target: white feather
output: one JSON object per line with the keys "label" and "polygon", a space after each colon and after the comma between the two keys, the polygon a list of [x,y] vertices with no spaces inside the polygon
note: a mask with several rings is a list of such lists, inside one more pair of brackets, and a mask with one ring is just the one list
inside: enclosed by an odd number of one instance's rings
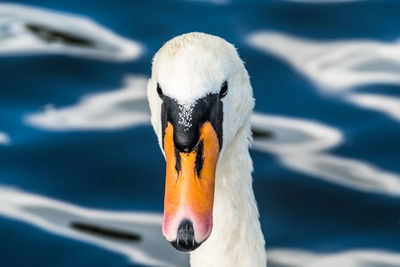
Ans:
{"label": "white feather", "polygon": [[[151,121],[161,146],[161,106],[162,102],[157,93],[157,83],[159,83],[165,95],[175,98],[187,111],[200,98],[210,93],[218,93],[223,82],[227,80],[229,89],[227,96],[223,98],[223,143],[217,167],[213,216],[214,224],[210,237],[197,249],[191,253],[191,267],[210,267],[217,266],[242,267],[246,266],[257,267],[266,266],[266,256],[263,237],[260,226],[257,207],[252,187],[252,180],[251,173],[254,168],[248,151],[251,135],[249,118],[254,105],[254,101],[248,74],[234,46],[218,37],[202,33],[189,33],[177,37],[169,41],[158,51],[153,60],[152,76],[148,84],[148,97],[152,116]],[[186,117],[181,119],[186,122]]]}

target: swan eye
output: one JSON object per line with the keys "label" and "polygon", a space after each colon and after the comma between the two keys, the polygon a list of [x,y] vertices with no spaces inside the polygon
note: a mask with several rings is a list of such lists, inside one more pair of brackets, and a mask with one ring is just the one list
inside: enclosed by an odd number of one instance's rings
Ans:
{"label": "swan eye", "polygon": [[220,98],[222,98],[226,96],[227,94],[228,89],[228,85],[227,81],[224,81],[222,85],[221,84],[221,89],[219,93]]}
{"label": "swan eye", "polygon": [[162,90],[158,82],[157,85],[157,92],[160,98],[162,99],[164,95],[163,94]]}

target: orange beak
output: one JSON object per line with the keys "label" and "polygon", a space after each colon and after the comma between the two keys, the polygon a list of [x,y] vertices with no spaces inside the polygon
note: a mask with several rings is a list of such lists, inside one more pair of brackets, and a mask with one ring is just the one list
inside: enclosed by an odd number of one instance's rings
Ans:
{"label": "orange beak", "polygon": [[212,214],[213,210],[215,178],[216,166],[219,154],[219,144],[217,135],[210,122],[206,122],[201,126],[200,131],[199,141],[195,148],[189,153],[179,152],[175,147],[173,139],[173,135],[174,127],[169,121],[165,130],[164,141],[164,148],[166,159],[166,181],[164,205],[164,213],[162,230],[166,239],[179,250],[188,251],[195,249],[211,235],[212,225]]}

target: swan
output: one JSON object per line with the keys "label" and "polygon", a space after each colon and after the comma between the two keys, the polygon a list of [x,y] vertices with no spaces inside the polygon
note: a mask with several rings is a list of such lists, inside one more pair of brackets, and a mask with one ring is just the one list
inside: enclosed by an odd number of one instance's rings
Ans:
{"label": "swan", "polygon": [[234,46],[223,39],[209,34],[195,32],[181,35],[170,40],[162,46],[153,59],[151,76],[148,82],[147,95],[151,112],[151,122],[166,160],[166,173],[164,207],[162,230],[163,235],[176,249],[190,253],[190,263],[192,267],[253,267],[266,266],[265,241],[261,230],[258,211],[252,187],[252,161],[248,150],[251,139],[250,116],[254,106],[254,101],[248,74]]}

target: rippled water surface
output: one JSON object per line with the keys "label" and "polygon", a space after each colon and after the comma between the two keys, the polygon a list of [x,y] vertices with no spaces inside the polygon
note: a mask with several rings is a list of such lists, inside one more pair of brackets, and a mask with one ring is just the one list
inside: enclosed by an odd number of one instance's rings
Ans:
{"label": "rippled water surface", "polygon": [[177,252],[162,238],[160,225],[163,205],[164,161],[150,124],[145,92],[153,55],[165,41],[184,32],[201,31],[218,35],[235,44],[250,74],[257,104],[252,119],[255,139],[251,153],[254,163],[254,188],[260,211],[262,228],[266,238],[269,267],[316,266],[400,266],[400,167],[399,163],[400,135],[400,3],[396,1],[185,1],[178,2],[154,1],[47,1],[39,0],[0,3],[0,229],[0,266],[188,266],[187,254]]}

